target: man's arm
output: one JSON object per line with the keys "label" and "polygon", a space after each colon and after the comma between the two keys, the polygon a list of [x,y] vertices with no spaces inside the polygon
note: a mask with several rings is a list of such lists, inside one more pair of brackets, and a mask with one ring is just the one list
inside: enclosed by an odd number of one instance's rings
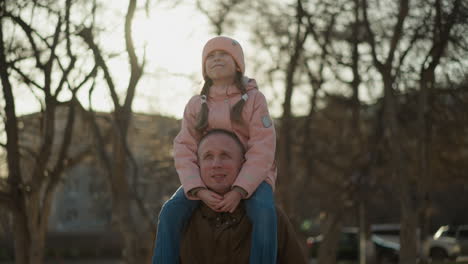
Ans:
{"label": "man's arm", "polygon": [[278,220],[278,264],[292,263],[299,264],[306,264],[307,262],[304,252],[301,247],[294,231],[293,227],[285,213],[278,207],[276,207],[277,216]]}

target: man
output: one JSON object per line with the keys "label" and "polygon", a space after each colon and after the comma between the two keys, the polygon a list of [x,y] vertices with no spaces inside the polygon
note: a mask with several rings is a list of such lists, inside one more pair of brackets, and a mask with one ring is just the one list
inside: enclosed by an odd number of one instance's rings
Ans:
{"label": "man", "polygon": [[[180,250],[181,263],[186,264],[231,264],[249,263],[250,248],[252,227],[245,213],[245,208],[242,201],[232,213],[219,211],[214,204],[205,204],[201,202],[199,207],[193,213],[191,219],[183,235]],[[212,130],[201,139],[198,149],[198,158],[202,180],[210,190],[222,196],[230,191],[244,160],[244,148],[235,135],[227,131],[221,130]],[[292,227],[285,214],[277,208],[278,226],[278,263],[291,263],[295,264],[306,263],[305,258],[293,231]]]}

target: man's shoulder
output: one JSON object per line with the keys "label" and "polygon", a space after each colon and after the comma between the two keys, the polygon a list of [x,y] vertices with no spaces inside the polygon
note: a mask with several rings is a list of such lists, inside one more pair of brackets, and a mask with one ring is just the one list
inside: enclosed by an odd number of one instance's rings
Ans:
{"label": "man's shoulder", "polygon": [[285,228],[291,227],[292,229],[292,225],[288,217],[283,208],[277,205],[275,205],[278,222],[278,227]]}
{"label": "man's shoulder", "polygon": [[282,207],[278,205],[275,205],[276,211],[279,216],[283,217],[287,217],[287,216]]}
{"label": "man's shoulder", "polygon": [[292,229],[292,225],[288,216],[284,210],[281,206],[275,205],[277,217],[278,219],[278,223],[286,225],[290,225]]}
{"label": "man's shoulder", "polygon": [[278,226],[277,231],[278,229],[278,263],[295,263],[299,264],[307,262],[304,252],[301,247],[293,226],[290,221],[289,218],[285,212],[280,206],[276,206],[277,220]]}

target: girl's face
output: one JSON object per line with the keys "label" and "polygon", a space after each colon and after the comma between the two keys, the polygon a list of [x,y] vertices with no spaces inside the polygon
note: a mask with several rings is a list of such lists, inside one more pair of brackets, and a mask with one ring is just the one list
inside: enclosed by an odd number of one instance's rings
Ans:
{"label": "girl's face", "polygon": [[216,50],[210,53],[209,53],[206,59],[205,64],[205,70],[207,75],[211,80],[215,81],[231,79],[234,80],[236,73],[236,64],[234,60],[230,54],[224,51],[220,50]]}

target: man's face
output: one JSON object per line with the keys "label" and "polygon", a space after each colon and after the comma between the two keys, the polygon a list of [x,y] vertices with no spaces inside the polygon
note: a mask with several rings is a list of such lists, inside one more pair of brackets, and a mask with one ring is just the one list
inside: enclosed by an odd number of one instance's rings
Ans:
{"label": "man's face", "polygon": [[204,182],[209,189],[220,194],[224,194],[228,192],[237,177],[243,162],[243,156],[239,145],[232,138],[227,135],[221,134],[213,134],[206,137],[199,146],[198,151],[198,155],[201,177]]}

